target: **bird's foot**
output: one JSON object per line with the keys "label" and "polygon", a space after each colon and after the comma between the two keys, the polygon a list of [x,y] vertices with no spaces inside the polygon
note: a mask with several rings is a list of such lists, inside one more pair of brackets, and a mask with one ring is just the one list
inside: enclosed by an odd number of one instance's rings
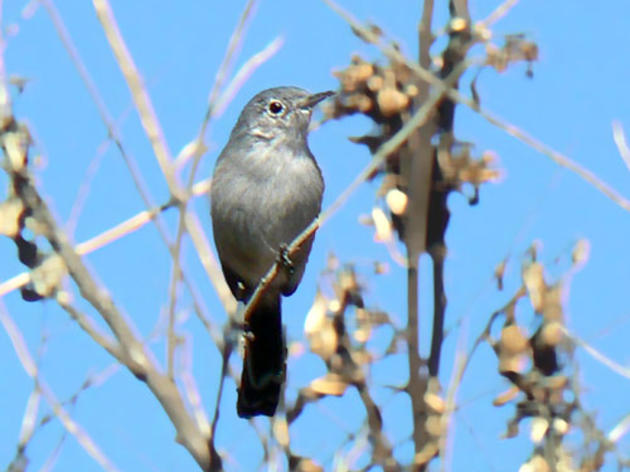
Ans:
{"label": "bird's foot", "polygon": [[242,331],[242,335],[244,339],[251,342],[255,339],[255,336],[248,322],[243,322],[245,323],[241,323],[239,327]]}
{"label": "bird's foot", "polygon": [[286,244],[281,244],[279,250],[277,261],[283,269],[287,271],[290,274],[294,274],[295,268],[289,254],[288,245]]}

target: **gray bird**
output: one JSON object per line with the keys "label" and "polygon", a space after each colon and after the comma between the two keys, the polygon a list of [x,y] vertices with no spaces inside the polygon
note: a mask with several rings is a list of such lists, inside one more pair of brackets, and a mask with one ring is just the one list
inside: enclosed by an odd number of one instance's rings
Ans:
{"label": "gray bird", "polygon": [[[277,87],[260,92],[247,103],[231,133],[229,140],[216,162],[211,189],[211,213],[215,243],[226,281],[237,299],[247,303],[260,281],[277,260],[283,247],[290,243],[319,215],[324,187],[321,172],[307,144],[308,127],[314,106],[334,93],[326,92],[312,94],[297,87]],[[274,416],[285,375],[285,351],[281,320],[281,295],[291,295],[300,283],[313,241],[310,236],[281,269],[245,322],[245,355],[237,404],[237,415],[247,418],[258,415]]]}

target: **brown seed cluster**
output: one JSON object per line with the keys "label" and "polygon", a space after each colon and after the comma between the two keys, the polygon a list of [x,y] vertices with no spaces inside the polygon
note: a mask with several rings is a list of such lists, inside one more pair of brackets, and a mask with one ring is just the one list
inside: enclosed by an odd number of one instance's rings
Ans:
{"label": "brown seed cluster", "polygon": [[472,146],[466,143],[460,143],[452,146],[439,146],[437,155],[444,182],[454,189],[461,190],[464,184],[471,184],[477,192],[481,185],[487,182],[497,182],[503,175],[498,165],[498,156],[492,151],[485,151],[478,158],[472,155]]}
{"label": "brown seed cluster", "polygon": [[336,98],[324,111],[329,118],[338,118],[356,113],[365,114],[380,124],[410,109],[413,99],[418,93],[418,89],[414,82],[412,73],[405,64],[393,62],[386,66],[366,61],[356,54],[347,68],[333,73],[339,80],[341,89]]}
{"label": "brown seed cluster", "polygon": [[1,166],[9,176],[9,183],[6,200],[0,203],[0,235],[5,235],[12,239],[16,246],[20,262],[30,269],[30,283],[21,289],[22,297],[27,301],[35,301],[55,295],[66,272],[66,268],[61,258],[53,253],[42,251],[29,233],[37,235],[42,234],[42,223],[37,219],[36,209],[41,203],[38,196],[34,196],[32,191],[33,183],[28,167],[29,163],[29,152],[32,141],[27,127],[8,118],[1,125],[0,145],[4,157]]}
{"label": "brown seed cluster", "polygon": [[385,313],[365,308],[362,295],[363,289],[352,266],[337,267],[338,263],[334,257],[331,263],[334,267],[329,274],[333,278],[327,294],[320,290],[316,295],[314,302],[305,320],[304,330],[311,351],[322,359],[328,367],[328,372],[324,376],[314,379],[308,387],[302,390],[301,394],[312,399],[325,395],[342,396],[349,385],[363,385],[365,381],[365,368],[374,359],[365,346],[371,337],[375,327],[389,323],[389,319]]}
{"label": "brown seed cluster", "polygon": [[[520,421],[525,418],[532,418],[531,429],[531,439],[536,445],[551,434],[560,437],[569,431],[573,414],[579,405],[572,392],[571,378],[563,361],[569,356],[570,348],[564,320],[564,297],[568,289],[569,277],[564,277],[550,283],[545,267],[537,258],[537,248],[533,245],[529,251],[529,260],[523,263],[521,272],[522,284],[507,304],[491,318],[485,337],[497,355],[499,372],[513,384],[509,389],[495,398],[493,405],[501,406],[516,400],[516,414],[508,423],[506,437],[512,437],[518,434]],[[578,241],[573,252],[570,274],[586,259],[585,241]],[[533,334],[528,334],[527,323],[519,322],[522,312],[528,305],[536,323]],[[501,316],[504,320],[497,340],[490,335],[490,327]],[[503,277],[503,270],[497,272],[498,277]]]}
{"label": "brown seed cluster", "polygon": [[537,44],[532,41],[528,40],[522,35],[510,35],[506,37],[503,47],[498,47],[490,42],[486,42],[486,58],[485,63],[500,72],[504,71],[513,63],[524,61],[528,63],[528,75],[532,76],[531,66],[533,62],[538,60],[539,53]]}

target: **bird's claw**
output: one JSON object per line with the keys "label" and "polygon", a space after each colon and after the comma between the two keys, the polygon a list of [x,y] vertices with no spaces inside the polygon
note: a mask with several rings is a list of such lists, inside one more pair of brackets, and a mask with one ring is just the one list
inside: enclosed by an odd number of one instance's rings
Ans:
{"label": "bird's claw", "polygon": [[243,338],[248,341],[253,341],[255,337],[255,336],[248,322],[244,322],[239,324],[239,328],[241,329]]}
{"label": "bird's claw", "polygon": [[294,265],[290,257],[288,247],[285,243],[280,245],[277,262],[290,274],[293,274],[294,270],[295,270]]}

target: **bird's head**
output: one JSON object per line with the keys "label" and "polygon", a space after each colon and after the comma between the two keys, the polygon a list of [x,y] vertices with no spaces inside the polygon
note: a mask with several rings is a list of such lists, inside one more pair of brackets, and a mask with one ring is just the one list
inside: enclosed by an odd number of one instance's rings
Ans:
{"label": "bird's head", "polygon": [[313,108],[323,100],[335,93],[329,91],[312,94],[304,89],[293,87],[277,87],[262,91],[252,98],[244,108],[233,131],[239,135],[243,133],[266,140],[274,140],[279,137],[284,137],[298,139],[306,137]]}

